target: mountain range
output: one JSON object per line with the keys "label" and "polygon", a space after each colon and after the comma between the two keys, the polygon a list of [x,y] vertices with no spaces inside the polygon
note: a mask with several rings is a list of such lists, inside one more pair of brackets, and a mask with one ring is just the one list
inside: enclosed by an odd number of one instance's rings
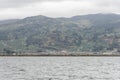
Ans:
{"label": "mountain range", "polygon": [[63,18],[65,17],[59,18],[52,18],[40,15],[37,16],[27,17],[23,19],[16,19],[6,20],[0,21],[0,51],[3,52],[7,52],[11,51],[16,52],[25,52],[29,51],[33,52],[58,51],[66,50],[67,51],[77,51],[84,52],[82,51],[91,52],[110,51],[111,51],[115,50],[120,51],[120,15],[118,14],[104,14],[101,13],[97,14],[92,14],[84,15],[74,16],[70,18]]}

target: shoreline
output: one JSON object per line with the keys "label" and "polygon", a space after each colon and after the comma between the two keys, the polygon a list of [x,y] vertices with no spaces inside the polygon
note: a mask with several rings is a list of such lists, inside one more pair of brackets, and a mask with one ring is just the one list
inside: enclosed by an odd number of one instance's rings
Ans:
{"label": "shoreline", "polygon": [[0,57],[120,57],[120,55],[0,55]]}
{"label": "shoreline", "polygon": [[93,52],[27,52],[23,53],[0,53],[0,56],[11,56],[15,57],[13,56],[23,57],[21,56],[25,57],[23,56],[29,56],[27,57],[31,56],[35,57],[33,56],[44,57],[44,56],[47,57],[45,56],[50,57],[52,56],[55,57],[53,56],[58,57],[56,56],[60,57],[58,56],[63,57],[65,56],[66,58],[66,56],[71,57],[71,56],[76,57],[83,57],[81,56],[86,57],[92,56],[95,57],[93,56],[97,57],[95,56],[100,57],[104,56],[102,57],[106,56],[104,57],[109,56],[107,57],[111,56],[109,57],[114,56],[120,56],[120,53],[116,52],[118,53],[114,52],[110,53],[112,52],[95,52],[97,53]]}

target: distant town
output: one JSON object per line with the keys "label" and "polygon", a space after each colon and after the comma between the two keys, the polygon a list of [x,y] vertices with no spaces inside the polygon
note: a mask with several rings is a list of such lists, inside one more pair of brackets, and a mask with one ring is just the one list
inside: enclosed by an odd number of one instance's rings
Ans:
{"label": "distant town", "polygon": [[30,51],[24,52],[18,52],[20,53],[16,52],[2,52],[1,51],[0,56],[119,56],[120,54],[120,52],[116,51],[117,50],[112,51],[100,52],[71,52],[64,50],[60,51],[53,51],[39,52],[34,52]]}

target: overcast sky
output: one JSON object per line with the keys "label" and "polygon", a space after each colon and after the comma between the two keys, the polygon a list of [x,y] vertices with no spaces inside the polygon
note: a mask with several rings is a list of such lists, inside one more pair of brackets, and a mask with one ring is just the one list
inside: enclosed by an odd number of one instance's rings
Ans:
{"label": "overcast sky", "polygon": [[0,20],[5,19],[23,18],[24,18],[28,16],[43,15],[50,17],[69,17],[77,15],[91,14],[100,13],[115,13],[120,14],[120,0],[0,0]]}

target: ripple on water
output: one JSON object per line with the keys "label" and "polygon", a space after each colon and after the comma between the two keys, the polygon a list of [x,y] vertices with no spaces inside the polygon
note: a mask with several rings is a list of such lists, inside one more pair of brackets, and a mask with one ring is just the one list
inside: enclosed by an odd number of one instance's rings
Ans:
{"label": "ripple on water", "polygon": [[82,57],[13,57],[1,57],[0,60],[0,80],[120,80],[120,76],[119,78],[120,72],[120,58],[118,57]]}

